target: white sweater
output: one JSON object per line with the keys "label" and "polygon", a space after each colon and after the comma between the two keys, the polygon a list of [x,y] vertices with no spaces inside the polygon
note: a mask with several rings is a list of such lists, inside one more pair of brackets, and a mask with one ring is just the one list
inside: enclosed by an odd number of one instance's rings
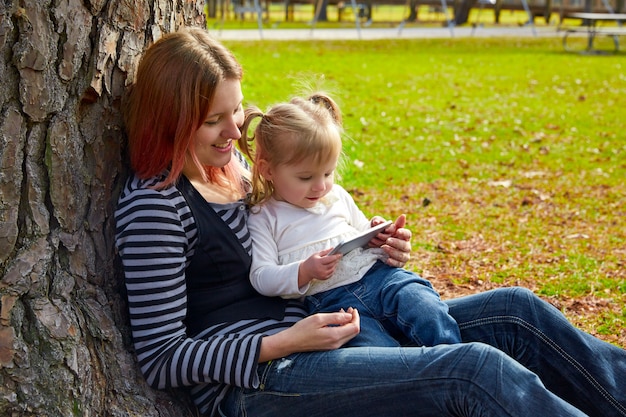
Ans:
{"label": "white sweater", "polygon": [[355,235],[371,227],[371,223],[356,205],[349,193],[340,186],[335,184],[327,196],[313,208],[307,209],[294,206],[286,202],[273,199],[251,210],[248,225],[252,238],[252,264],[250,277],[252,285],[262,294],[269,296],[280,296],[286,298],[298,298],[324,291],[357,281],[369,270],[376,260],[384,258],[384,252],[380,249],[357,249],[346,254],[339,263],[333,276],[327,280],[315,280],[303,287],[298,287],[298,269],[300,263],[314,253],[336,246],[339,242],[347,237]]}

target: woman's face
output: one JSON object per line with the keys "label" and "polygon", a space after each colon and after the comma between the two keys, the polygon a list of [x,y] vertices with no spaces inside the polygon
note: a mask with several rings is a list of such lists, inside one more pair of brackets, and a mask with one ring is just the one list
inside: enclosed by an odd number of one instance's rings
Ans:
{"label": "woman's face", "polygon": [[193,142],[198,160],[203,166],[224,167],[230,160],[235,142],[241,135],[239,128],[244,122],[244,114],[242,104],[243,98],[240,81],[236,80],[223,80],[217,84],[215,93],[210,111],[201,127],[196,131],[193,137]]}

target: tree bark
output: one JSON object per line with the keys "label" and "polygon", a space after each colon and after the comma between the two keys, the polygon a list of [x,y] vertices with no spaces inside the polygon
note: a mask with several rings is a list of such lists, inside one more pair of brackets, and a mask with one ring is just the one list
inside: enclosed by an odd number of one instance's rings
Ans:
{"label": "tree bark", "polygon": [[123,129],[119,103],[125,87],[131,82],[140,55],[146,47],[163,34],[184,25],[204,25],[203,1],[177,0],[5,0],[0,9],[0,229],[0,416],[185,416],[197,414],[184,397],[148,388],[132,354],[123,281],[115,260],[113,212],[119,189],[125,176]]}

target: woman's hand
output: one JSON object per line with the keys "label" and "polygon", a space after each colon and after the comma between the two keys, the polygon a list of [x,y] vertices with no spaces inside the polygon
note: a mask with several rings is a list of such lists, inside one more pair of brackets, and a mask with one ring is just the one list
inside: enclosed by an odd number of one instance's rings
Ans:
{"label": "woman's hand", "polygon": [[[406,225],[406,216],[402,213],[391,226],[386,228],[384,232],[380,233],[369,242],[369,248],[382,248],[389,257],[387,260],[387,265],[402,268],[411,258],[411,231],[403,227]],[[372,226],[382,223],[386,220],[379,216],[373,216],[371,222]]]}
{"label": "woman's hand", "polygon": [[385,234],[390,236],[379,246],[389,255],[389,257],[386,262],[390,266],[403,268],[410,259],[411,249],[411,241],[412,234],[410,230],[404,228],[406,221],[406,216],[403,214],[396,219],[396,221],[385,230]]}
{"label": "woman's hand", "polygon": [[291,327],[276,334],[264,337],[262,341],[259,362],[263,362],[287,356],[292,353],[300,352],[332,350],[339,348],[359,333],[360,329],[360,321],[357,309],[349,308],[348,310],[335,313],[318,313],[300,320]]}

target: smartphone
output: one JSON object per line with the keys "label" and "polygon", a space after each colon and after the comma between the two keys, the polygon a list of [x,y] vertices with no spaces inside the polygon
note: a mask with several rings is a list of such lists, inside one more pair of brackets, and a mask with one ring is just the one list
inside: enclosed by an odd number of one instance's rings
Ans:
{"label": "smartphone", "polygon": [[365,247],[371,239],[375,237],[378,233],[383,232],[387,227],[393,223],[392,221],[386,221],[367,230],[359,234],[339,243],[328,255],[333,255],[338,253],[345,254],[357,248],[361,247]]}

